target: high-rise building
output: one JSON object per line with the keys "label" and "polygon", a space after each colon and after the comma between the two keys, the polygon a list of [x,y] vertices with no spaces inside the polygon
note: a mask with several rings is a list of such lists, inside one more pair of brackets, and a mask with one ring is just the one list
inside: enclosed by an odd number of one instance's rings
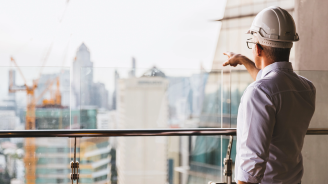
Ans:
{"label": "high-rise building", "polygon": [[93,83],[92,88],[92,105],[93,105],[99,108],[108,109],[109,107],[109,93],[105,87],[105,84],[98,82],[97,83]]}
{"label": "high-rise building", "polygon": [[97,129],[115,129],[117,128],[116,111],[112,110],[113,111],[99,110],[98,109],[97,118]]}
{"label": "high-rise building", "polygon": [[[18,118],[19,113],[16,101],[16,94],[14,93],[10,93],[6,96],[2,96],[2,98],[0,101],[0,129],[3,130],[13,130],[20,125],[20,121],[19,116]],[[9,70],[9,75],[12,75],[9,78],[9,85],[16,86],[15,81],[15,73],[17,73],[13,70]],[[11,78],[12,80],[11,82],[10,80]]]}
{"label": "high-rise building", "polygon": [[20,121],[18,116],[16,116],[16,114],[14,110],[0,110],[0,130],[14,130],[20,125]]}
{"label": "high-rise building", "polygon": [[94,72],[93,63],[90,58],[90,51],[83,42],[77,51],[75,60],[73,63],[73,71],[72,88],[72,92],[74,99],[72,99],[72,108],[86,108],[93,107],[100,108],[109,109],[109,94],[103,83],[94,82]]}
{"label": "high-rise building", "polygon": [[116,71],[118,70],[115,70],[114,77],[114,84],[115,82],[114,87],[114,91],[112,97],[112,108],[110,109],[115,110],[116,110],[117,104],[117,100],[116,102],[117,98],[116,100],[117,93],[118,81],[120,77],[118,72]]}
{"label": "high-rise building", "polygon": [[69,144],[67,138],[38,138],[40,139],[35,139],[36,149],[35,153],[35,157],[37,157],[36,169],[35,174],[36,178],[35,182],[36,184],[51,183],[53,184],[58,183],[66,183],[70,182],[68,176],[70,172],[69,168],[70,158],[69,152],[70,154]]}
{"label": "high-rise building", "polygon": [[[16,100],[16,93],[9,93],[7,99],[3,100],[3,102],[8,102],[12,103],[8,106],[9,105],[5,105],[7,106],[6,110],[12,110],[7,108],[10,106],[12,107],[15,108],[16,112],[18,112]],[[10,87],[16,86],[16,71],[11,69],[9,71],[9,79],[8,83]]]}
{"label": "high-rise building", "polygon": [[129,73],[129,77],[135,77],[136,75],[136,60],[133,56],[132,61],[132,67],[130,72]]}
{"label": "high-rise building", "polygon": [[181,128],[181,125],[184,121],[190,117],[191,113],[191,106],[190,95],[192,95],[190,82],[191,82],[189,77],[166,77],[169,81],[168,92],[169,111],[170,125],[173,126],[180,126]]}
{"label": "high-rise building", "polygon": [[202,72],[198,74],[192,74],[191,76],[179,77],[173,77],[167,76],[168,81],[169,79],[168,96],[169,105],[170,125],[173,126],[184,127],[185,120],[193,119],[198,123],[201,113],[203,106],[204,94],[206,81],[209,73]]}
{"label": "high-rise building", "polygon": [[96,184],[109,184],[111,168],[110,160],[111,161],[110,153],[112,149],[109,143],[110,138],[106,137],[98,137],[96,138],[84,138],[80,139],[80,144],[79,142],[80,148],[80,178],[79,183],[83,184],[87,184],[91,183]]}
{"label": "high-rise building", "polygon": [[[168,102],[166,94],[168,86],[168,80],[164,78],[165,74],[156,68],[153,68],[145,73],[145,75],[139,78],[118,79],[117,100],[117,123],[119,129],[139,129],[162,128],[166,128],[168,125]],[[117,154],[118,184],[125,184],[131,183],[140,184],[148,184],[152,183],[165,184],[167,183],[167,164],[168,160],[167,151],[167,137],[119,137],[117,141]]]}
{"label": "high-rise building", "polygon": [[[73,156],[69,154],[73,152],[70,148],[73,144],[69,142],[67,138],[39,138],[35,140],[35,148],[36,146],[35,157],[37,158],[36,169],[36,183],[47,183],[52,184],[59,183],[68,183],[72,180],[66,177],[71,173],[69,165]],[[70,110],[69,108],[37,108],[35,112],[36,122],[36,129],[97,129],[97,109]],[[104,176],[108,174],[106,169],[106,174],[100,169],[97,170],[91,170],[91,177],[87,176],[86,178],[90,178],[92,181],[94,172],[102,171]],[[87,162],[88,167],[81,167],[80,174],[89,172],[88,168],[91,164]],[[92,155],[92,151],[96,151],[99,147],[91,145],[87,152]],[[108,138],[105,140],[96,140],[96,142],[108,145]],[[89,159],[89,157],[84,158],[85,155],[78,153],[83,159]],[[97,151],[95,155],[101,157],[101,151],[99,155]],[[90,184],[95,182],[86,182]],[[84,179],[85,175],[82,175]]]}
{"label": "high-rise building", "polygon": [[92,96],[93,74],[93,62],[91,62],[90,57],[90,52],[89,50],[83,42],[77,51],[76,55],[75,60],[73,63],[73,77],[72,82],[73,80],[72,87],[73,93],[76,99],[76,107],[92,105]]}

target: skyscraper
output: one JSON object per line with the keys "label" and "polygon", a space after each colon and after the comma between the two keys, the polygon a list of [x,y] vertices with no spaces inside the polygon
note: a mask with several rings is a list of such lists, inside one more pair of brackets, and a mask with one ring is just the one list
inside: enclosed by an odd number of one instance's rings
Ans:
{"label": "skyscraper", "polygon": [[109,109],[108,98],[109,100],[109,94],[104,84],[99,82],[94,82],[94,72],[93,63],[90,59],[90,51],[83,42],[77,51],[75,60],[73,63],[73,75],[72,92],[75,100],[73,100],[74,104],[72,104],[72,108],[87,108],[91,106],[98,108]]}
{"label": "skyscraper", "polygon": [[[165,74],[156,68],[154,67],[146,72],[144,76],[139,78],[118,79],[117,100],[118,129],[138,129],[161,128],[167,127],[168,117],[168,103],[166,93],[169,81],[165,78]],[[117,146],[117,157],[118,179],[118,183],[123,184],[133,183],[138,184],[142,184],[159,183],[163,184],[167,183],[167,163],[168,159],[167,152],[167,137],[157,137],[153,138],[147,137],[118,137]]]}
{"label": "skyscraper", "polygon": [[116,99],[117,100],[116,98],[117,94],[117,90],[118,84],[117,84],[120,77],[118,72],[116,71],[118,70],[115,70],[114,77],[114,81],[115,85],[114,86],[114,90],[112,98],[112,110],[116,110],[117,103]]}
{"label": "skyscraper", "polygon": [[129,77],[135,77],[136,75],[136,60],[133,56],[132,61],[132,67],[130,72],[129,73]]}
{"label": "skyscraper", "polygon": [[90,52],[89,50],[83,42],[77,51],[75,60],[73,63],[73,77],[72,90],[76,100],[74,101],[76,102],[74,107],[77,107],[87,105],[91,105],[91,96],[93,80],[93,62],[91,62],[90,57]]}

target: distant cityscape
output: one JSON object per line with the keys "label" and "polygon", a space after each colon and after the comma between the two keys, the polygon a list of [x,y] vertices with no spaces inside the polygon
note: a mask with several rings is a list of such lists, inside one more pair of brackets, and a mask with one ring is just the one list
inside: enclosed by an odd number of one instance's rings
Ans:
{"label": "distant cityscape", "polygon": [[[193,71],[166,69],[154,66],[147,69],[138,69],[138,58],[131,58],[131,68],[96,68],[91,60],[90,49],[83,43],[77,48],[76,55],[70,67],[43,73],[30,83],[38,82],[33,94],[37,99],[29,99],[32,95],[20,90],[27,87],[21,84],[22,75],[16,67],[1,67],[0,75],[3,80],[9,77],[8,86],[0,86],[0,130],[44,129],[140,129],[163,128],[219,128],[236,127],[238,108],[243,91],[253,81],[241,65],[229,71],[221,67],[226,58],[222,53],[226,51],[233,51],[251,58],[251,54],[245,45],[246,36],[244,32],[248,30],[256,14],[262,9],[272,5],[281,7],[293,14],[295,2],[291,0],[258,0],[253,3],[246,1],[226,1],[224,17],[220,19],[221,25],[211,71],[205,71],[202,67]],[[81,138],[77,139],[77,159],[80,164],[80,184],[153,184],[196,184],[222,181],[223,164],[222,162],[227,150],[228,138],[224,136],[159,136],[157,137],[113,137]],[[68,138],[37,138],[32,140],[33,145],[28,145],[28,139],[20,138],[0,138],[0,184],[70,184],[70,166],[73,156],[73,140]],[[290,58],[291,63],[295,60],[295,52],[293,47]],[[233,146],[232,153],[233,163],[236,153],[235,146]],[[33,102],[33,109],[27,106]]]}
{"label": "distant cityscape", "polygon": [[[130,69],[111,69],[103,70],[104,82],[95,82],[95,71],[99,73],[102,69],[94,68],[90,56],[90,51],[83,42],[78,49],[70,71],[64,69],[57,73],[42,74],[35,92],[36,96],[42,96],[36,101],[35,118],[35,129],[140,129],[163,128],[234,127],[236,122],[236,111],[230,109],[237,109],[242,91],[237,88],[232,92],[229,87],[223,87],[230,84],[227,74],[217,71],[206,72],[203,68],[185,74],[171,71],[165,72],[155,66],[143,71],[138,71],[136,58],[132,58]],[[80,166],[80,178],[79,183],[99,183],[126,184],[131,182],[140,184],[156,182],[166,184],[180,183],[187,184],[192,183],[191,177],[201,178],[205,181],[210,178],[219,182],[222,163],[220,159],[229,140],[220,136],[208,137],[197,136],[192,138],[184,137],[134,137],[84,138],[78,139],[78,150]],[[36,161],[31,180],[26,182],[26,169],[32,168],[26,161],[24,139],[0,139],[0,183],[70,183],[69,175],[70,171],[69,164],[73,157],[71,140],[60,138],[35,138],[35,153]],[[8,93],[7,97],[2,99],[0,105],[0,112],[1,116],[0,125],[1,130],[26,129],[26,110],[24,106],[18,104],[15,93]],[[16,70],[11,68],[8,72],[11,76],[9,84],[16,87]],[[211,145],[208,149],[202,150],[205,143]],[[245,71],[238,71],[240,76],[246,75]],[[48,83],[58,77],[57,83]],[[60,103],[54,103],[55,99],[60,99]],[[225,83],[217,82],[224,78]],[[216,158],[202,160],[208,157]],[[239,84],[244,83],[238,79]],[[246,87],[248,81],[244,81]]]}

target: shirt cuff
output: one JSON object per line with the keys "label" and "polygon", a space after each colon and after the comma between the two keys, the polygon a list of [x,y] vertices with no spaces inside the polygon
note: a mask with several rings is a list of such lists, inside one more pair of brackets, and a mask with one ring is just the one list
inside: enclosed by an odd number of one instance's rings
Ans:
{"label": "shirt cuff", "polygon": [[237,175],[239,176],[236,176],[236,180],[237,178],[236,182],[238,182],[238,180],[241,181],[251,183],[260,183],[263,177],[263,176],[261,177],[253,176],[248,173],[242,169],[240,168],[238,168],[238,173]]}

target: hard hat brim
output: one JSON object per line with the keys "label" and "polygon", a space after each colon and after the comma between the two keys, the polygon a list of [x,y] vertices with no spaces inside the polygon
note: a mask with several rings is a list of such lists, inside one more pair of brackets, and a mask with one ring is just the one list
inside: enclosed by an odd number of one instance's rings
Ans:
{"label": "hard hat brim", "polygon": [[259,44],[266,46],[278,48],[292,48],[293,44],[293,42],[287,41],[289,42],[278,41],[268,40],[268,39],[261,36],[261,34],[254,32],[250,31],[249,35],[250,34],[251,34],[255,36],[258,40]]}

